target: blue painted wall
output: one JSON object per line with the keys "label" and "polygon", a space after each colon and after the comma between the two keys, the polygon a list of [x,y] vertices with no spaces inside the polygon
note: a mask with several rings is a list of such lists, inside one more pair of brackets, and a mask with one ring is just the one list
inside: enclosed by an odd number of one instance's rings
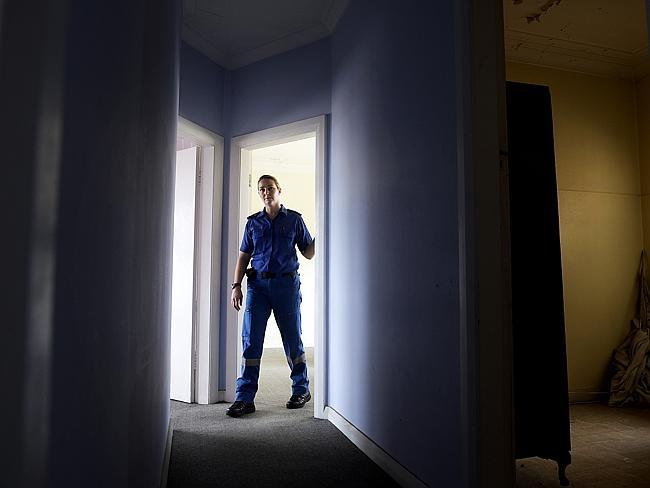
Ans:
{"label": "blue painted wall", "polygon": [[178,54],[180,6],[177,1],[118,0],[110,3],[71,0],[68,7],[62,152],[59,185],[54,321],[52,340],[50,467],[47,486],[159,487],[169,421],[169,366],[171,294],[171,274],[175,139],[178,98]]}
{"label": "blue painted wall", "polygon": [[181,42],[180,55],[180,88],[179,115],[211,131],[224,136],[227,134],[227,118],[224,113],[224,100],[228,74],[226,70],[184,42]]}
{"label": "blue painted wall", "polygon": [[331,58],[330,39],[328,38],[308,45],[241,68],[232,73],[231,98],[232,105],[231,126],[233,136],[240,135],[328,113],[331,106]]}
{"label": "blue painted wall", "polygon": [[329,404],[420,479],[432,486],[455,486],[460,479],[458,255],[455,80],[453,14],[453,0],[403,2],[354,0],[339,24],[332,40],[332,110],[330,179],[329,338]]}
{"label": "blue painted wall", "polygon": [[331,106],[331,55],[330,38],[257,62],[234,71],[226,70],[182,41],[180,52],[180,92],[179,115],[223,136],[244,134],[328,113]]}

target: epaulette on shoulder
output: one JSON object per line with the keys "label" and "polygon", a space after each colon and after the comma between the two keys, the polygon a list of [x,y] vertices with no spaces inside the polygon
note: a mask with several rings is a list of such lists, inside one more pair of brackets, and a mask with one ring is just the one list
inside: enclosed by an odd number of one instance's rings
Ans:
{"label": "epaulette on shoulder", "polygon": [[298,212],[290,209],[287,209],[288,212],[294,214],[299,215],[297,216],[301,216],[301,213]]}

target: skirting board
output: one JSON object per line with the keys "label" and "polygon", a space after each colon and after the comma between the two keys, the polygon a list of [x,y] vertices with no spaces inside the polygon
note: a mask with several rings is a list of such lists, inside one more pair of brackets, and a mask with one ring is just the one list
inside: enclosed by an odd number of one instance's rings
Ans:
{"label": "skirting board", "polygon": [[166,444],[164,453],[163,466],[161,477],[161,488],[166,488],[167,484],[169,468],[173,435],[174,428],[172,419],[170,417],[168,429]]}
{"label": "skirting board", "polygon": [[582,403],[606,403],[608,399],[609,393],[607,392],[569,392],[569,404]]}
{"label": "skirting board", "polygon": [[390,476],[401,486],[405,488],[425,488],[428,486],[400,464],[346,419],[335,410],[328,406],[325,406],[325,417],[336,427],[357,447]]}

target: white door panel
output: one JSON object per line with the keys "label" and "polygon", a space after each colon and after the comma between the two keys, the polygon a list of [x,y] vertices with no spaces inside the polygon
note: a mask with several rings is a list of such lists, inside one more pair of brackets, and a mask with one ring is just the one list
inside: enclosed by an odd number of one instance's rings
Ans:
{"label": "white door panel", "polygon": [[192,402],[192,385],[193,325],[195,224],[197,146],[177,151],[174,215],[172,285],[171,336],[171,370],[170,399]]}

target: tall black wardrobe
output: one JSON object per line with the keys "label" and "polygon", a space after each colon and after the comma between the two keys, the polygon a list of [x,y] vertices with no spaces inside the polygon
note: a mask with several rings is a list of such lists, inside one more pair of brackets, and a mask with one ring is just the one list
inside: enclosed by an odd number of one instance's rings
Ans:
{"label": "tall black wardrobe", "polygon": [[508,171],[510,222],[513,347],[515,458],[540,457],[555,460],[558,464],[561,484],[567,484],[564,470],[571,461],[569,407],[562,274],[557,190],[550,91],[548,87],[508,82],[506,89],[507,103]]}

